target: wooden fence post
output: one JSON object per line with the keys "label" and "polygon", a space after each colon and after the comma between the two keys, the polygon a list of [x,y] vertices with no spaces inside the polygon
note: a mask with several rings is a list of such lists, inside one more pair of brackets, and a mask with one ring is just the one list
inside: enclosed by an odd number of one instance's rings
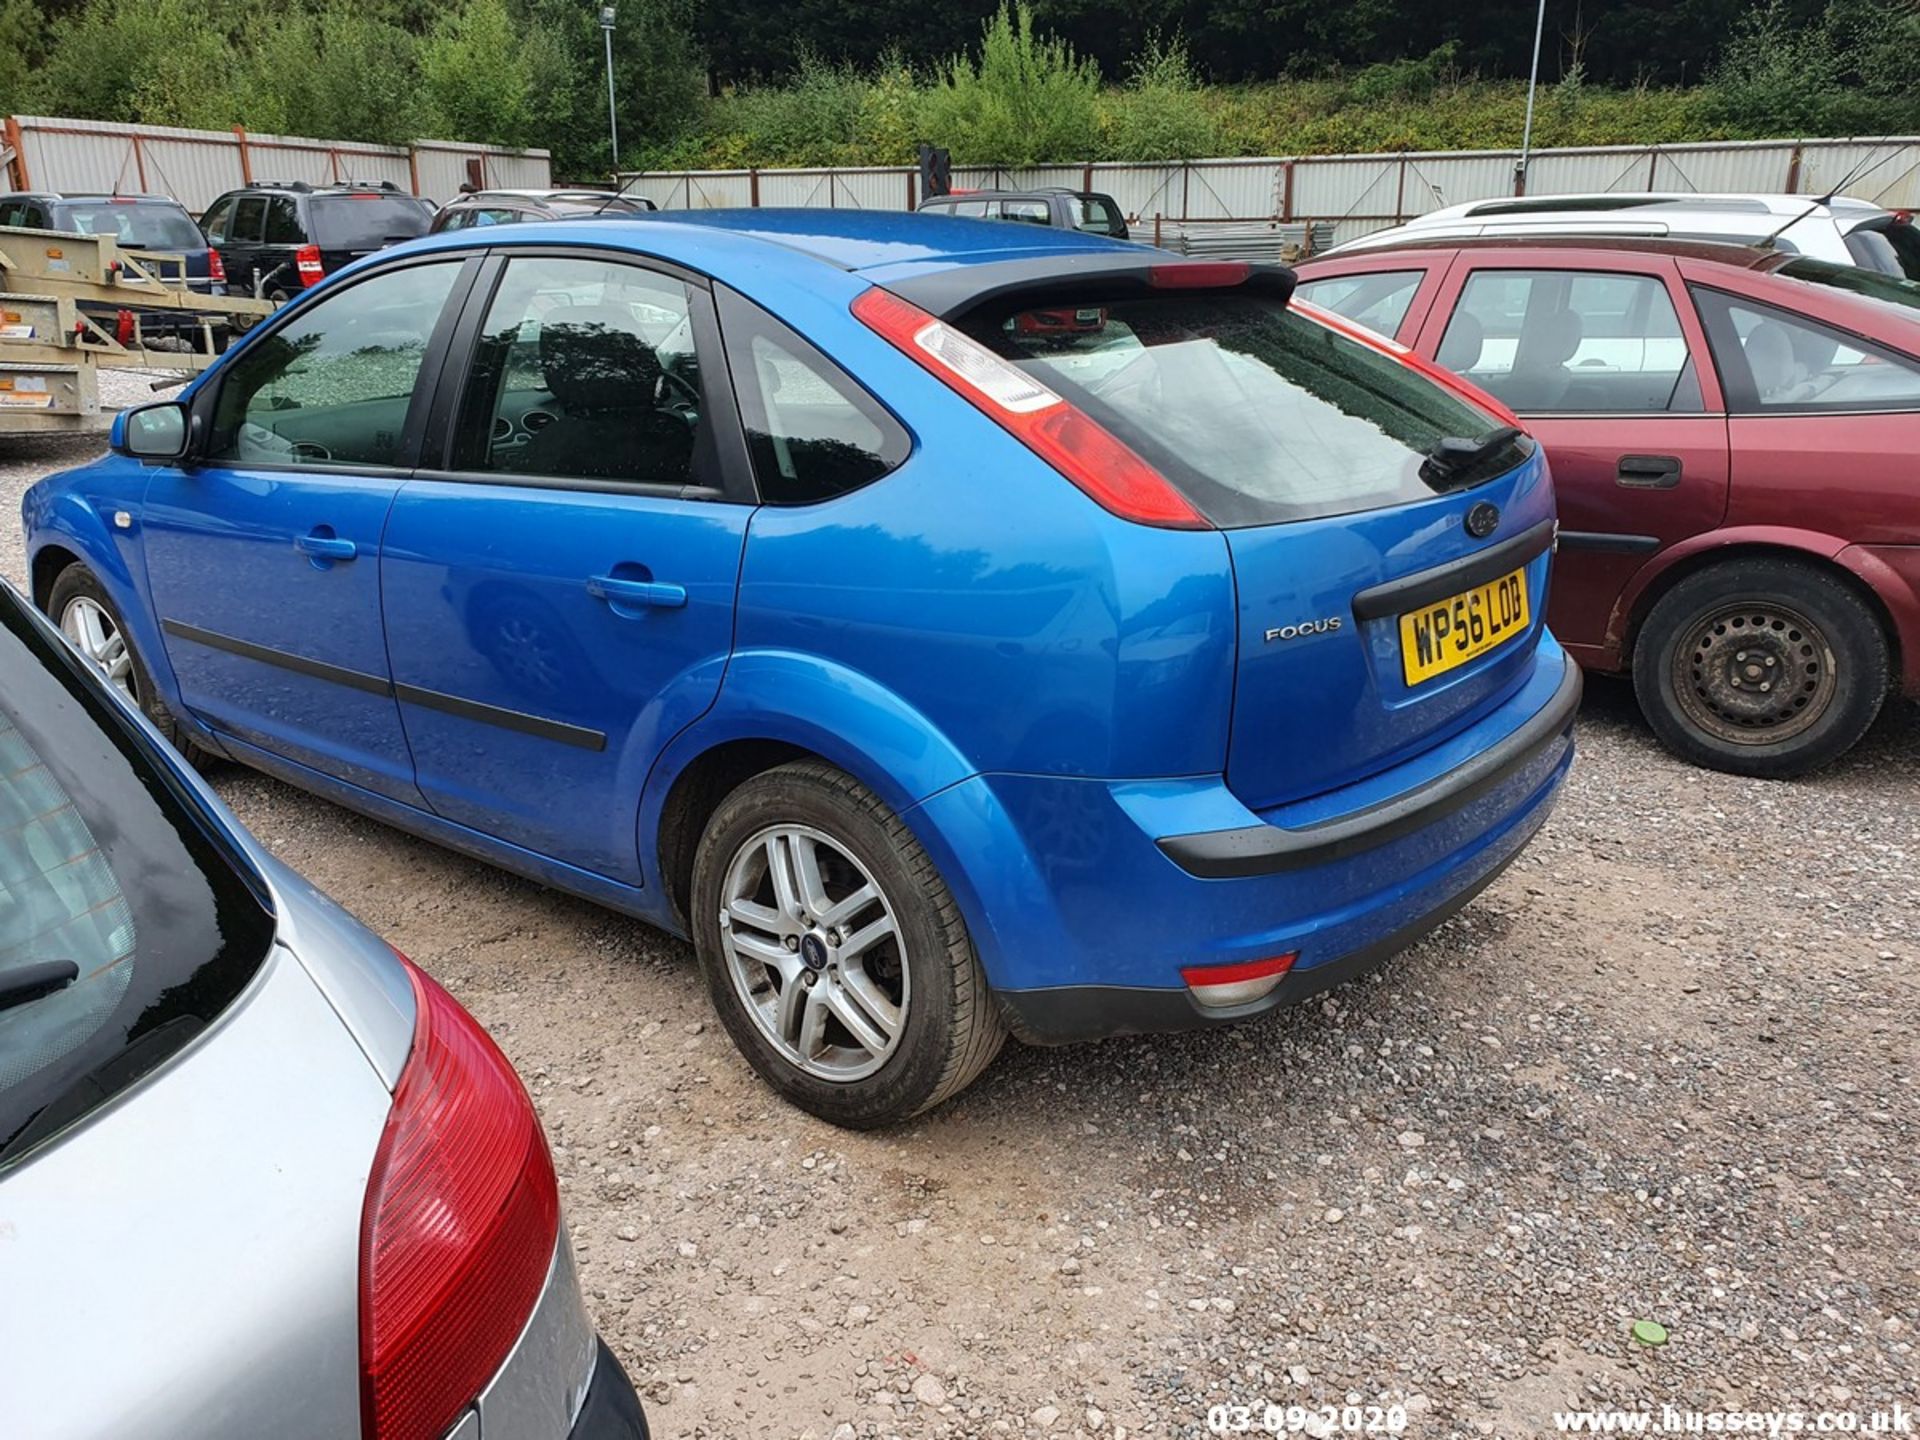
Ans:
{"label": "wooden fence post", "polygon": [[31,189],[31,180],[24,148],[23,136],[16,117],[8,114],[0,131],[6,146],[12,152],[8,167],[12,180],[12,188],[23,191]]}
{"label": "wooden fence post", "polygon": [[243,185],[252,186],[253,180],[250,159],[250,151],[247,132],[243,125],[236,124],[232,128],[236,141],[242,181]]}

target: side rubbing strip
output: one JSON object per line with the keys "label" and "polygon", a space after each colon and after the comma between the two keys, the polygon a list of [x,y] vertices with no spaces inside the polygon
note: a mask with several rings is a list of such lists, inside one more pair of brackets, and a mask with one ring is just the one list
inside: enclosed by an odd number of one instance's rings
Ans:
{"label": "side rubbing strip", "polygon": [[592,751],[603,751],[607,739],[603,732],[404,684],[394,687],[400,701],[513,731]]}
{"label": "side rubbing strip", "polygon": [[162,627],[168,634],[208,647],[368,693],[386,695],[391,693],[391,687],[384,677],[330,664],[204,629],[171,619],[163,619]]}
{"label": "side rubbing strip", "polygon": [[603,732],[405,684],[393,685],[386,678],[312,659],[169,619],[161,621],[164,630],[173,636],[248,659],[371,694],[395,696],[402,701],[474,721],[592,751],[604,751],[607,739]]}

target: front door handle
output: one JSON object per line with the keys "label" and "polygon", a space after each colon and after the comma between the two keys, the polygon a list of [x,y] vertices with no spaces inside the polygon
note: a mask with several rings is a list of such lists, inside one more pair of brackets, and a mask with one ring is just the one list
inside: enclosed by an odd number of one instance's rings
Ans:
{"label": "front door handle", "polygon": [[1626,455],[1620,458],[1616,474],[1616,484],[1630,488],[1669,489],[1679,485],[1682,474],[1682,461],[1676,456]]}
{"label": "front door handle", "polygon": [[293,543],[296,550],[316,560],[335,561],[351,561],[357,556],[357,546],[355,542],[335,536],[329,527],[318,527],[314,532],[296,537]]}
{"label": "front door handle", "polygon": [[620,614],[624,607],[684,608],[687,602],[687,590],[680,585],[649,580],[628,579],[612,576],[593,576],[585,583],[589,593],[608,603]]}

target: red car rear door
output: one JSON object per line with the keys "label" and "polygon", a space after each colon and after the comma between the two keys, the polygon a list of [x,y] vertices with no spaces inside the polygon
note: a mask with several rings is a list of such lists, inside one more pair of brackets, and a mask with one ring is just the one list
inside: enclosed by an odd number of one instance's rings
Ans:
{"label": "red car rear door", "polygon": [[1672,260],[1658,255],[1512,250],[1459,253],[1415,342],[1419,352],[1460,373],[1508,404],[1546,447],[1555,479],[1562,531],[1548,618],[1556,634],[1584,665],[1615,669],[1620,662],[1620,597],[1636,573],[1661,550],[1722,524],[1729,502],[1728,432],[1724,400],[1697,315]]}

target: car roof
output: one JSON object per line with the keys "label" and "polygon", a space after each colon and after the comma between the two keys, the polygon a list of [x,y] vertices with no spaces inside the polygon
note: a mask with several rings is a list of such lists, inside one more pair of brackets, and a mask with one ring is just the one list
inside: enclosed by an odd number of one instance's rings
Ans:
{"label": "car roof", "polygon": [[645,221],[646,246],[656,246],[660,229],[696,231],[724,230],[736,236],[797,251],[841,269],[860,272],[890,271],[900,267],[945,268],[1007,260],[1116,251],[1137,253],[1140,247],[1107,238],[1047,227],[986,224],[974,220],[901,211],[760,208],[676,211]]}
{"label": "car roof", "polygon": [[59,192],[19,192],[27,197],[58,203],[76,202],[89,203],[125,203],[179,205],[172,197],[154,194]]}

